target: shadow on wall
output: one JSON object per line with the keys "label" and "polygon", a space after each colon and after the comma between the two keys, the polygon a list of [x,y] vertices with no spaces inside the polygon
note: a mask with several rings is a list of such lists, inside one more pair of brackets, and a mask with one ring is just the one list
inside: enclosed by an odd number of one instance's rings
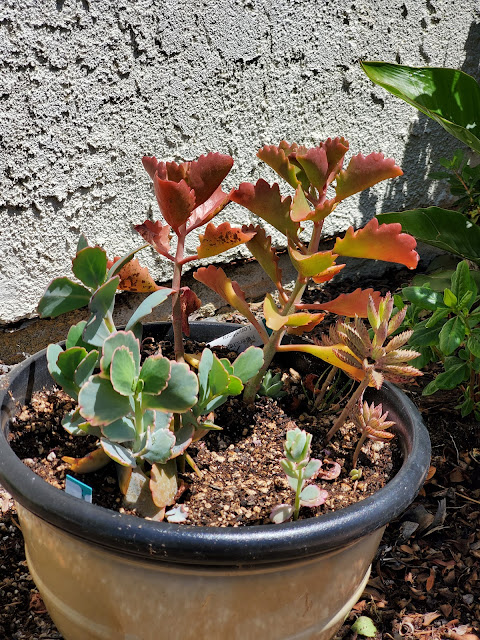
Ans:
{"label": "shadow on wall", "polygon": [[[417,114],[417,120],[411,125],[401,166],[404,172],[404,176],[388,182],[386,194],[381,207],[381,213],[429,206],[446,204],[447,191],[442,183],[435,183],[431,197],[422,196],[432,187],[432,181],[427,177],[432,166],[435,170],[439,169],[438,162],[441,157],[451,157],[455,149],[461,146],[460,142],[445,132],[442,127],[422,113],[414,111],[412,106],[412,115]],[[480,23],[475,22],[471,24],[464,48],[466,58],[460,68],[480,82]],[[359,207],[363,224],[375,214],[378,197],[368,190],[361,193],[359,200]],[[427,65],[431,59],[426,59]]]}

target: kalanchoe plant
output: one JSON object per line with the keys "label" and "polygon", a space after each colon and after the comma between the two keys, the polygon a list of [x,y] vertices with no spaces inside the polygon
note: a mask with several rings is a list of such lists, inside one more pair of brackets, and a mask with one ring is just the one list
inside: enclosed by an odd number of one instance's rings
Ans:
{"label": "kalanchoe plant", "polygon": [[387,441],[394,437],[394,433],[386,431],[396,423],[386,420],[388,412],[382,414],[382,404],[376,405],[372,402],[369,406],[366,401],[358,404],[352,415],[352,420],[361,432],[361,436],[358,442],[353,456],[352,463],[353,468],[355,469],[362,446],[367,438],[378,441]]}
{"label": "kalanchoe plant", "polygon": [[[90,316],[70,329],[65,347],[49,346],[47,363],[53,377],[79,404],[66,418],[63,425],[72,434],[90,433],[99,437],[99,450],[71,464],[74,470],[87,472],[113,458],[119,469],[120,484],[128,503],[159,520],[180,491],[176,471],[187,462],[199,472],[186,449],[190,443],[215,427],[215,411],[228,397],[244,393],[244,401],[251,404],[258,393],[281,394],[281,381],[268,372],[275,352],[304,351],[340,368],[360,383],[348,410],[348,414],[368,385],[378,387],[387,370],[396,380],[414,373],[402,363],[410,357],[401,355],[402,337],[384,347],[385,338],[399,326],[391,316],[390,297],[382,300],[378,291],[359,289],[324,303],[304,304],[301,299],[308,282],[325,283],[346,266],[336,261],[340,257],[362,257],[397,262],[414,269],[418,260],[414,238],[401,232],[400,224],[380,224],[374,218],[358,231],[349,228],[343,238],[337,238],[331,250],[319,250],[324,220],[347,197],[403,172],[380,153],[353,156],[345,170],[342,164],[349,145],[344,138],[334,138],[311,148],[285,142],[259,150],[258,157],[271,166],[295,191],[295,196],[281,196],[279,187],[260,180],[255,184],[244,183],[228,194],[220,186],[234,162],[231,157],[213,152],[190,163],[161,162],[146,156],[142,163],[153,181],[154,190],[164,221],[147,221],[134,227],[148,243],[122,257],[109,261],[103,249],[90,246],[82,235],[72,265],[77,281],[59,277],[50,284],[38,307],[41,315],[48,318],[88,305]],[[213,289],[252,323],[265,347],[248,349],[232,363],[205,349],[200,359],[184,353],[183,335],[189,335],[188,316],[200,306],[199,298],[181,281],[183,267],[194,260],[214,257],[239,244],[245,244],[276,286],[276,297],[266,295],[263,305],[266,326],[254,316],[240,287],[217,266],[200,267],[193,277]],[[211,220],[231,201],[241,204],[285,236],[289,254],[298,276],[291,291],[283,282],[277,254],[264,228],[254,224],[235,229],[227,221],[217,226]],[[142,321],[156,306],[171,299],[175,360],[171,363],[160,351],[141,362]],[[357,318],[352,325],[340,325],[319,344],[281,344],[285,333],[305,335],[321,322],[326,312]],[[133,256],[148,244],[173,265],[172,288],[159,287]],[[113,322],[114,295],[118,289],[149,293],[120,332]],[[301,434],[302,448],[287,435],[288,447],[301,484],[306,480],[303,463],[309,455],[310,440]],[[195,255],[185,255],[186,236],[205,225]],[[176,522],[185,520],[185,509],[173,507],[169,513]],[[368,317],[375,333],[372,341],[359,319]],[[174,251],[170,246],[171,235],[177,236]]]}
{"label": "kalanchoe plant", "polygon": [[296,428],[287,432],[284,445],[285,459],[279,461],[287,477],[288,484],[295,492],[295,498],[294,505],[281,504],[274,508],[270,515],[270,519],[276,524],[287,521],[293,516],[294,520],[298,519],[300,506],[314,507],[323,504],[328,496],[327,491],[320,489],[316,484],[308,484],[308,482],[316,478],[321,470],[322,463],[319,459],[310,458],[312,435],[303,430]]}

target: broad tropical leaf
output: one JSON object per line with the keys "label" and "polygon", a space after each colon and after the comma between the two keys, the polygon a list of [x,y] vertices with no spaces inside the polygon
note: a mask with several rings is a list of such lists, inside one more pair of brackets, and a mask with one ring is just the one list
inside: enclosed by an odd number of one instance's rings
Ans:
{"label": "broad tropical leaf", "polygon": [[444,129],[480,154],[480,87],[474,78],[459,70],[448,68],[422,67],[412,67],[381,62],[363,62],[362,68],[371,80],[394,95],[399,97],[439,123]]}

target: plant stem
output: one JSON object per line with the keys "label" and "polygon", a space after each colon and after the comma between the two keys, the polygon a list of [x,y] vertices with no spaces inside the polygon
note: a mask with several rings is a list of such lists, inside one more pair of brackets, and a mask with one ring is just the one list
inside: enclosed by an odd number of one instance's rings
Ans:
{"label": "plant stem", "polygon": [[316,399],[315,398],[314,406],[317,410],[319,408],[324,398],[330,384],[334,378],[339,368],[333,365],[327,377],[324,382]]}
{"label": "plant stem", "polygon": [[135,416],[134,420],[135,424],[135,439],[134,450],[138,450],[137,449],[140,443],[143,432],[143,419],[144,415],[142,409],[140,397],[142,396],[140,394],[134,398],[134,406]]}
{"label": "plant stem", "polygon": [[303,480],[303,471],[300,471],[300,476],[298,479],[295,498],[294,509],[293,520],[297,520],[299,516],[300,504],[300,495],[302,490]]}
{"label": "plant stem", "polygon": [[174,346],[175,358],[177,362],[184,362],[184,348],[182,330],[181,289],[182,262],[184,253],[185,234],[179,229],[177,234],[178,240],[172,282],[172,287],[175,291],[172,301],[172,324],[174,336]]}
{"label": "plant stem", "polygon": [[357,462],[363,443],[364,443],[368,436],[366,432],[362,432],[359,440],[356,447],[352,460],[352,465],[355,470]]}
{"label": "plant stem", "polygon": [[[264,361],[263,365],[257,374],[249,380],[245,387],[243,399],[246,404],[252,404],[254,400],[263,378],[271,363],[277,351],[285,332],[285,328],[283,327],[279,330],[273,332],[263,349]],[[305,280],[299,276],[292,292],[280,315],[286,316],[295,304],[298,297],[302,295],[304,289],[306,284]]]}
{"label": "plant stem", "polygon": [[350,413],[355,403],[361,396],[368,385],[370,381],[370,376],[367,371],[365,376],[351,397],[347,404],[338,418],[328,433],[326,437],[326,442],[329,442],[334,435],[341,427]]}

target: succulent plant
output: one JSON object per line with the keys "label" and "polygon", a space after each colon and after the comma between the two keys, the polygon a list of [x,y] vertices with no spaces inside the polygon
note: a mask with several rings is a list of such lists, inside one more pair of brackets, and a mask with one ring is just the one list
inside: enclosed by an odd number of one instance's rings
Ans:
{"label": "succulent plant", "polygon": [[[342,165],[349,145],[344,138],[329,139],[312,148],[282,142],[277,146],[265,146],[257,155],[296,191],[294,196],[282,197],[279,187],[260,180],[255,184],[244,183],[227,194],[220,186],[234,163],[230,156],[212,152],[189,163],[161,162],[154,157],[143,157],[164,222],[148,220],[134,227],[147,243],[122,257],[109,260],[103,248],[90,246],[82,234],[71,266],[76,280],[58,277],[49,285],[39,305],[40,316],[51,317],[89,305],[89,318],[71,327],[64,349],[52,344],[47,352],[49,369],[56,382],[79,403],[77,408],[65,417],[64,426],[71,435],[92,434],[99,437],[99,448],[83,459],[70,461],[74,470],[86,472],[113,459],[118,465],[120,485],[128,503],[143,509],[151,517],[163,519],[166,507],[174,505],[178,490],[177,461],[182,469],[185,461],[199,472],[186,447],[216,427],[215,411],[229,396],[243,394],[245,403],[252,403],[258,393],[281,397],[281,379],[268,371],[276,352],[304,351],[335,365],[360,383],[347,406],[349,412],[368,385],[379,387],[381,378],[402,379],[414,374],[412,368],[405,368],[404,335],[395,338],[384,348],[385,338],[399,326],[391,316],[390,298],[382,299],[377,291],[359,289],[324,303],[302,304],[301,297],[309,281],[325,283],[346,266],[336,262],[340,256],[361,257],[398,262],[414,269],[418,260],[413,237],[403,234],[399,224],[379,225],[374,218],[361,230],[348,229],[343,238],[337,238],[332,250],[318,250],[325,218],[347,197],[402,173],[393,161],[378,153],[353,156],[345,170]],[[263,304],[265,324],[254,316],[239,285],[214,265],[198,268],[193,277],[212,289],[247,318],[257,332],[264,349],[252,347],[240,354],[233,363],[205,348],[199,360],[185,353],[183,335],[189,335],[188,316],[201,305],[194,292],[181,284],[183,267],[194,260],[209,259],[244,243],[275,285],[277,297],[267,294]],[[287,436],[285,470],[296,492],[295,518],[301,503],[318,503],[319,495],[313,485],[303,485],[319,471],[317,461],[309,461],[310,437],[299,431]],[[265,230],[259,224],[233,228],[228,221],[216,226],[212,220],[231,200],[243,206],[285,235],[290,258],[298,274],[291,291],[283,283],[277,252]],[[175,359],[171,362],[160,352],[141,361],[142,320],[157,306],[171,300]],[[159,287],[134,255],[149,245],[173,266],[171,287]],[[281,344],[286,333],[305,335],[322,322],[326,312],[356,318],[352,323],[340,322],[320,344]],[[116,290],[136,291],[149,294],[132,314],[124,329],[118,330],[112,320]],[[185,255],[186,236],[204,226],[195,255]],[[168,513],[173,521],[185,521],[186,509],[175,505]],[[360,317],[369,318],[374,334],[372,341]],[[174,252],[169,244],[172,234],[177,238]],[[335,197],[326,198],[335,183]],[[310,230],[309,240],[299,232]]]}

